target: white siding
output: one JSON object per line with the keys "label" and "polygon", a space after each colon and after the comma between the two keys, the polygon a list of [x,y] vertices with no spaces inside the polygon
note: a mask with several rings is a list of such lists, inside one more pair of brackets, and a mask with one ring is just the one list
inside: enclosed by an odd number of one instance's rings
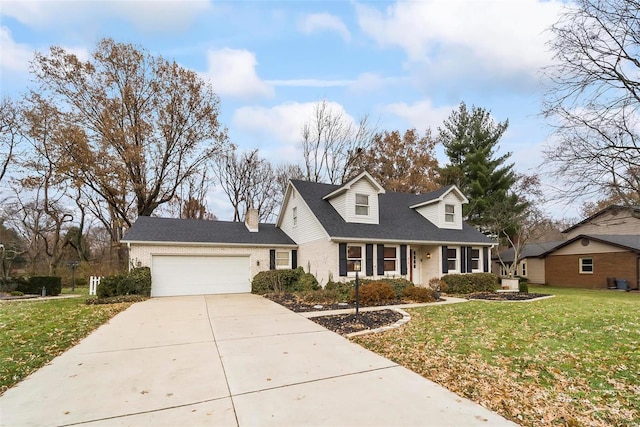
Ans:
{"label": "white siding", "polygon": [[433,203],[428,205],[427,205],[416,208],[416,211],[425,218],[438,227],[440,222],[439,209],[440,207],[438,203]]}
{"label": "white siding", "polygon": [[[356,182],[351,187],[346,193],[346,221],[354,223],[379,224],[379,214],[378,191],[367,179],[363,178]],[[368,196],[369,210],[369,215],[355,215],[355,208],[356,194],[363,194]]]}
{"label": "white siding", "polygon": [[[450,192],[440,201],[436,202],[416,208],[417,212],[435,225],[440,228],[453,229],[462,229],[462,204],[460,199],[455,192]],[[445,211],[445,205],[454,205],[454,223],[446,222]]]}
{"label": "white siding", "polygon": [[[280,227],[288,236],[298,244],[302,244],[324,238],[328,238],[328,235],[318,220],[313,214],[310,209],[293,187],[288,200],[283,203],[283,209],[286,209],[282,214],[282,219]],[[293,223],[293,208],[297,207],[297,222],[295,226]]]}
{"label": "white siding", "polygon": [[330,199],[329,202],[345,221],[347,221],[347,194],[346,192]]}
{"label": "white siding", "polygon": [[610,211],[595,218],[591,221],[585,224],[581,225],[567,233],[567,239],[571,239],[581,234],[619,235],[640,235],[640,218],[633,218],[628,212],[620,211],[615,215]]}
{"label": "white siding", "polygon": [[[526,258],[527,276],[529,283],[536,284],[545,284],[545,260],[542,258]],[[521,265],[520,267],[519,271],[521,271]]]}

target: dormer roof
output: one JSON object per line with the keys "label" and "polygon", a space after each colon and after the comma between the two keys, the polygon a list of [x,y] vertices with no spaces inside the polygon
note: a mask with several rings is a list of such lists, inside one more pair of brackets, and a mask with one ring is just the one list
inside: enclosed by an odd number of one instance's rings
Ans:
{"label": "dormer roof", "polygon": [[417,200],[421,200],[418,202],[413,204],[409,207],[413,209],[423,206],[438,202],[443,201],[446,196],[452,192],[460,199],[463,204],[469,202],[462,192],[455,185],[451,185],[419,196],[415,196]]}
{"label": "dormer roof", "polygon": [[343,184],[337,188],[333,191],[323,197],[323,200],[328,200],[341,194],[349,190],[354,184],[362,179],[366,179],[377,191],[378,194],[383,194],[387,191],[366,171],[364,171],[349,181]]}

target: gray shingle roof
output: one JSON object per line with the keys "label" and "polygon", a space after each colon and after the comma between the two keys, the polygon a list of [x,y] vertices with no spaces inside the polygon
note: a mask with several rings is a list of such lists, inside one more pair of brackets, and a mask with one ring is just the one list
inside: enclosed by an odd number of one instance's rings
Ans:
{"label": "gray shingle roof", "polygon": [[297,245],[284,232],[273,224],[260,224],[258,233],[249,232],[244,223],[240,222],[216,221],[150,217],[140,216],[125,234],[122,241],[168,242],[175,243],[181,242],[196,243],[219,243],[257,245]]}
{"label": "gray shingle roof", "polygon": [[[537,257],[565,242],[566,241],[551,241],[553,242],[533,243],[525,245],[520,255],[520,260],[531,257]],[[515,253],[514,249],[511,248],[499,254],[504,262],[513,262]],[[494,259],[498,259],[495,256]]]}
{"label": "gray shingle roof", "polygon": [[347,223],[327,200],[323,200],[324,196],[336,190],[340,186],[295,180],[291,182],[330,236],[336,238],[373,239],[404,241],[422,241],[427,242],[493,244],[492,240],[464,222],[462,230],[443,229],[437,227],[414,210],[410,206],[440,197],[449,187],[428,194],[416,195],[389,191],[378,195],[379,205],[379,224],[369,224]]}

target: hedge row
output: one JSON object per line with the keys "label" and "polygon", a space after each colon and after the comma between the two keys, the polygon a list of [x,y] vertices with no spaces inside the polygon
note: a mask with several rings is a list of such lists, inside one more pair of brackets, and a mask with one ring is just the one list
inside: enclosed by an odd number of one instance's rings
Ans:
{"label": "hedge row", "polygon": [[34,294],[41,295],[44,287],[47,296],[56,296],[61,293],[62,285],[61,278],[56,276],[33,276],[29,277],[23,277],[11,279],[11,280],[6,287],[8,291],[14,291],[21,292],[24,294]]}
{"label": "hedge row", "polygon": [[294,292],[314,290],[320,289],[319,283],[313,274],[309,273],[305,273],[302,267],[294,269],[271,270],[263,271],[257,274],[252,281],[252,293],[259,294],[263,294],[273,292]]}
{"label": "hedge row", "polygon": [[149,267],[132,268],[127,274],[122,274],[114,275],[102,278],[97,288],[96,293],[98,298],[105,298],[123,295],[133,295],[150,296],[151,290],[151,273]]}
{"label": "hedge row", "polygon": [[444,284],[441,290],[448,293],[455,294],[467,294],[477,292],[493,292],[499,288],[498,276],[492,273],[475,273],[471,274],[449,274],[442,276],[441,280]]}
{"label": "hedge row", "polygon": [[[381,278],[376,280],[368,279],[359,279],[359,285],[365,285],[371,283],[376,283],[381,282],[390,285],[394,290],[396,299],[400,299],[404,294],[404,290],[415,285],[408,280],[403,278]],[[324,288],[330,290],[335,290],[346,296],[350,294],[351,290],[355,288],[355,280],[347,282],[337,282],[329,281]]]}

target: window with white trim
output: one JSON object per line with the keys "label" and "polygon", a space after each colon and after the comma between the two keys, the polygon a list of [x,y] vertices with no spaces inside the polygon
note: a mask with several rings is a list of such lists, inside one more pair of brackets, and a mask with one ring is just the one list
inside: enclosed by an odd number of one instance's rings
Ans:
{"label": "window with white trim", "polygon": [[293,207],[292,211],[293,221],[293,225],[296,226],[297,224],[297,207]]}
{"label": "window with white trim", "polygon": [[480,249],[472,248],[471,251],[471,262],[472,270],[479,270],[481,269],[480,262]]}
{"label": "window with white trim", "polygon": [[362,246],[347,246],[347,272],[363,271],[362,258]]}
{"label": "window with white trim", "polygon": [[580,274],[593,274],[594,268],[593,258],[580,258],[579,261],[579,270]]}
{"label": "window with white trim", "polygon": [[445,222],[451,222],[451,223],[455,222],[455,206],[450,204],[445,204]]}
{"label": "window with white trim", "polygon": [[393,246],[384,246],[383,255],[384,253],[384,272],[394,272],[398,271],[397,268],[398,263],[397,260],[397,247]]}
{"label": "window with white trim", "polygon": [[448,248],[447,251],[447,261],[448,271],[458,271],[458,249],[456,248]]}
{"label": "window with white trim", "polygon": [[291,251],[283,250],[284,251],[276,250],[275,258],[276,264],[276,269],[287,269],[291,268]]}
{"label": "window with white trim", "polygon": [[364,194],[356,194],[355,197],[355,214],[358,215],[369,215],[369,196]]}
{"label": "window with white trim", "polygon": [[526,277],[527,273],[527,266],[526,262],[522,262],[521,265],[521,275],[524,277]]}
{"label": "window with white trim", "polygon": [[507,268],[512,264],[510,263],[505,263],[506,265],[506,267],[501,264],[500,267],[500,275],[502,276],[506,276],[508,275],[508,271]]}

